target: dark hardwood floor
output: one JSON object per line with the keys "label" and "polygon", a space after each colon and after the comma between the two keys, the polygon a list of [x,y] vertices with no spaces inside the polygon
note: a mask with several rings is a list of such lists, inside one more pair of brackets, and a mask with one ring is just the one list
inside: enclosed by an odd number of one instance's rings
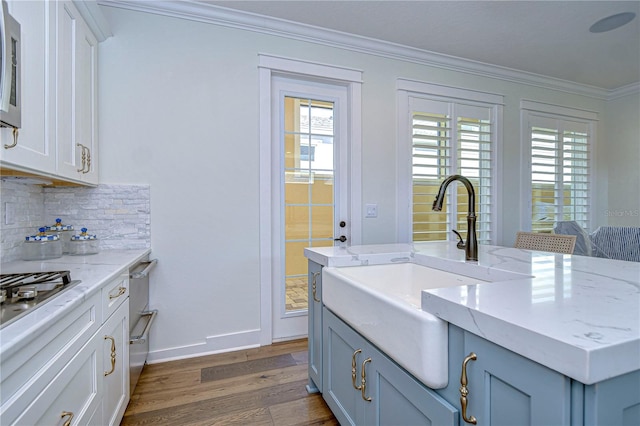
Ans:
{"label": "dark hardwood floor", "polygon": [[307,340],[303,339],[259,348],[150,365],[145,367],[120,425],[274,425],[278,426],[301,425],[339,425],[320,394],[308,394],[305,387],[307,383]]}

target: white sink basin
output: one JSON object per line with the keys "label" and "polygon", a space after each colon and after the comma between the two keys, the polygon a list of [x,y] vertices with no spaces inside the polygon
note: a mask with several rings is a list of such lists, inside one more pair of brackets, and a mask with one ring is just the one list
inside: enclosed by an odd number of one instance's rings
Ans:
{"label": "white sink basin", "polygon": [[520,278],[520,274],[503,274],[487,276],[485,268],[480,267],[470,275],[480,276],[484,279],[460,275],[433,268],[412,263],[399,263],[367,266],[341,267],[324,267],[322,278],[322,298],[325,305],[430,388],[436,389],[446,387],[448,380],[448,330],[446,322],[421,309],[421,292],[425,289],[469,285],[484,282]]}

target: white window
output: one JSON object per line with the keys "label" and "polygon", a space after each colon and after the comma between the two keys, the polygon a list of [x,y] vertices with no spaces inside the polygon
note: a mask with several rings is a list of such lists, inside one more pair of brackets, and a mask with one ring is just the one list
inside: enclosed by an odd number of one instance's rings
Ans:
{"label": "white window", "polygon": [[523,221],[523,229],[530,229],[535,232],[551,232],[557,221],[575,221],[586,230],[591,228],[591,177],[592,159],[591,155],[597,117],[595,113],[522,100],[523,134],[523,153],[526,166],[523,193],[528,195],[527,207]]}
{"label": "white window", "polygon": [[456,229],[464,235],[467,225],[468,193],[462,184],[451,185],[447,191],[447,203],[442,212],[432,212],[432,205],[441,183],[447,176],[458,174],[467,177],[474,186],[476,196],[477,234],[479,243],[492,243],[496,238],[496,157],[500,131],[498,119],[501,115],[501,96],[435,85],[401,81],[398,85],[409,90],[399,90],[400,124],[406,130],[400,132],[399,197],[399,234],[403,241],[428,241],[453,239],[451,229]]}

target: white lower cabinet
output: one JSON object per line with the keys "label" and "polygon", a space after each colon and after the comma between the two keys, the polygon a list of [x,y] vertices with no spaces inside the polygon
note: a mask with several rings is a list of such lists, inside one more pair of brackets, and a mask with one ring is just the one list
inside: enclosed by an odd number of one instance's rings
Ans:
{"label": "white lower cabinet", "polygon": [[104,324],[100,332],[102,339],[102,368],[100,373],[103,378],[103,425],[118,425],[123,416],[129,400],[129,302],[128,297]]}
{"label": "white lower cabinet", "polygon": [[458,425],[458,410],[439,395],[419,382],[330,311],[324,307],[323,324],[324,348],[323,363],[323,397],[341,425],[422,425],[426,424],[451,425]]}
{"label": "white lower cabinet", "polygon": [[0,382],[2,386],[0,414],[0,425],[113,425],[120,423],[129,400],[129,319],[128,274],[122,274],[109,281],[83,303],[56,322],[52,323],[42,335],[38,336],[19,350],[2,358],[0,368]]}
{"label": "white lower cabinet", "polygon": [[97,333],[91,339],[60,372],[48,386],[31,403],[12,424],[25,425],[49,425],[64,424],[67,420],[74,424],[86,424],[98,407],[102,394],[101,382],[102,348],[101,336]]}

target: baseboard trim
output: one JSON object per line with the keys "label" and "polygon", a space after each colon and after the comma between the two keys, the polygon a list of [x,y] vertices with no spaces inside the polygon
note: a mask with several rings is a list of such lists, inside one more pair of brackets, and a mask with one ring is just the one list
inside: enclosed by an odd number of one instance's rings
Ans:
{"label": "baseboard trim", "polygon": [[259,329],[207,337],[205,342],[177,347],[150,351],[147,358],[147,363],[151,364],[191,358],[258,347],[260,346],[260,330]]}

